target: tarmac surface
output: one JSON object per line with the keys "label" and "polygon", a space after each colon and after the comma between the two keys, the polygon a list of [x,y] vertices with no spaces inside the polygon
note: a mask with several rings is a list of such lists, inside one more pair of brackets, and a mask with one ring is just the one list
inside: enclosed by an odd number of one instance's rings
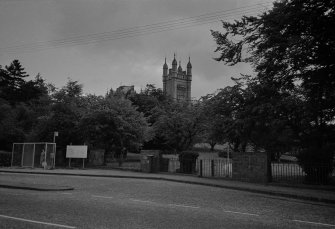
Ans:
{"label": "tarmac surface", "polygon": [[[246,191],[250,192],[297,199],[321,202],[335,204],[335,188],[326,186],[310,186],[304,185],[292,187],[273,183],[265,184],[260,184],[215,178],[206,178],[187,175],[160,173],[147,173],[128,171],[113,169],[61,169],[45,170],[38,168],[5,168],[0,168],[0,173],[16,173],[47,175],[72,176],[108,177],[124,179],[128,178],[137,179],[163,180],[167,181],[208,186],[235,190]],[[73,187],[61,186],[56,186],[34,183],[35,184],[12,181],[10,183],[2,181],[0,176],[0,187],[4,188],[23,189],[43,191],[58,191],[73,190]]]}

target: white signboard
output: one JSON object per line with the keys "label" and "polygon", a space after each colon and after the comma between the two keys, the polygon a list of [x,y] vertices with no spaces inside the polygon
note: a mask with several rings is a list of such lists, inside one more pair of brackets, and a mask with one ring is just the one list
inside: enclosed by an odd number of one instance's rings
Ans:
{"label": "white signboard", "polygon": [[87,146],[85,145],[68,145],[67,147],[66,154],[66,158],[87,158]]}

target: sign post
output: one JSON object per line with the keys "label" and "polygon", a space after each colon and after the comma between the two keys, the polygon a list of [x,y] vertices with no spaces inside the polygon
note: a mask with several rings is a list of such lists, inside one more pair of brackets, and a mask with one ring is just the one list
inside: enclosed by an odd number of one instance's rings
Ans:
{"label": "sign post", "polygon": [[230,155],[230,145],[228,141],[227,146],[227,157],[229,163]]}
{"label": "sign post", "polygon": [[68,145],[67,147],[66,154],[66,158],[69,158],[69,168],[71,165],[71,158],[82,158],[83,160],[83,170],[84,168],[84,159],[87,158],[87,145]]}
{"label": "sign post", "polygon": [[55,131],[54,134],[53,139],[53,143],[55,143],[56,138],[58,135],[58,131]]}

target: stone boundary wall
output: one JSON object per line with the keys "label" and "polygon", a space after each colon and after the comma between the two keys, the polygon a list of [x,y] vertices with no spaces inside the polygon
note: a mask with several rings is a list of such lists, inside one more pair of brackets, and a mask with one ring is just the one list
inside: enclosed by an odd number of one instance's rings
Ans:
{"label": "stone boundary wall", "polygon": [[268,160],[266,152],[259,152],[234,152],[234,156],[232,162],[232,178],[235,180],[260,183],[268,183]]}
{"label": "stone boundary wall", "polygon": [[[160,166],[160,157],[161,151],[159,150],[141,150],[141,171],[144,172],[159,172]],[[149,157],[153,155],[153,159],[152,164],[153,162],[152,166],[149,161],[150,161]]]}

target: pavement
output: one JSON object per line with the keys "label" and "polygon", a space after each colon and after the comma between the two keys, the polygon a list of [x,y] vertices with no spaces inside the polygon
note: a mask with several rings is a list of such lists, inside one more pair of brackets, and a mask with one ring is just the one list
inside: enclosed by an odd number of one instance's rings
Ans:
{"label": "pavement", "polygon": [[[50,175],[79,176],[121,178],[160,180],[183,183],[208,186],[256,193],[289,198],[335,204],[335,187],[319,186],[305,186],[303,185],[294,187],[279,185],[274,183],[264,184],[260,184],[215,178],[206,178],[187,175],[160,173],[146,173],[113,169],[61,169],[45,170],[38,168],[5,168],[0,168],[0,173],[22,173],[27,174]],[[4,188],[23,189],[42,191],[54,191],[73,190],[73,187],[59,186],[55,186],[35,183],[31,184],[17,182],[5,183],[0,180],[0,187]]]}

